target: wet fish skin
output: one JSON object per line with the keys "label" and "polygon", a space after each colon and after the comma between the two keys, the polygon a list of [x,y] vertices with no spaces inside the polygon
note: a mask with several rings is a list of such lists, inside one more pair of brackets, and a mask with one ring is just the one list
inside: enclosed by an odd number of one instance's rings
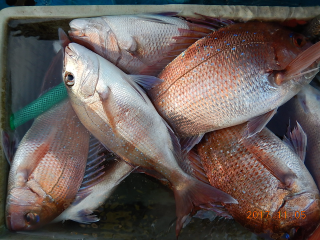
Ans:
{"label": "wet fish skin", "polygon": [[[175,233],[178,235],[186,216],[192,211],[193,207],[208,202],[222,202],[237,203],[234,199],[220,191],[189,176],[179,166],[176,161],[180,161],[180,145],[173,133],[158,114],[142,89],[132,80],[133,76],[127,75],[111,63],[82,46],[71,42],[65,49],[64,70],[63,77],[73,108],[86,128],[108,149],[132,165],[155,171],[170,181],[173,187],[177,206],[176,210],[178,219]],[[146,79],[153,78],[146,75]]]}
{"label": "wet fish skin", "polygon": [[[108,60],[127,73],[132,74],[136,74],[157,75],[173,58],[172,54],[176,56],[180,53],[187,47],[186,43],[191,44],[211,31],[211,30],[191,24],[181,19],[169,16],[146,14],[141,15],[103,16],[102,17],[77,19],[71,21],[69,34],[73,41],[87,47]],[[175,39],[175,37],[183,37],[184,35],[189,37],[182,41]],[[192,32],[182,30],[192,30]]]}
{"label": "wet fish skin", "polygon": [[[313,231],[317,225],[320,219],[320,201],[319,192],[310,174],[304,165],[302,160],[284,143],[270,131],[266,127],[259,133],[250,138],[240,140],[246,124],[219,130],[206,134],[196,149],[201,158],[201,162],[209,181],[211,185],[226,192],[239,201],[238,205],[234,205],[225,204],[224,206],[233,217],[237,221],[254,232],[260,234],[271,234],[272,239],[280,239],[283,234],[298,229],[299,234],[305,237]],[[290,187],[283,187],[280,181],[262,163],[265,161],[269,162],[274,160],[275,167],[281,168],[281,164],[286,164],[293,171],[296,176]],[[299,214],[305,214],[306,218],[297,217],[294,216]],[[253,217],[254,211],[257,216]]]}
{"label": "wet fish skin", "polygon": [[319,135],[320,123],[320,91],[310,85],[307,85],[294,97],[284,106],[288,109],[288,117],[292,123],[298,121],[306,133],[308,137],[307,150],[305,163],[307,167],[312,175],[318,187],[320,186],[320,163],[319,159],[320,151],[320,139]]}
{"label": "wet fish skin", "polygon": [[65,208],[65,203],[72,201],[75,197],[81,184],[85,169],[88,151],[89,141],[89,133],[81,123],[72,108],[68,99],[60,103],[38,117],[34,122],[32,126],[23,138],[16,152],[9,174],[7,199],[6,208],[6,223],[8,228],[13,231],[30,230],[36,229],[50,222],[62,212]]}
{"label": "wet fish skin", "polygon": [[165,81],[147,92],[151,100],[160,114],[173,128],[179,137],[188,137],[240,124],[274,109],[286,102],[298,92],[302,86],[310,82],[312,78],[308,76],[301,76],[280,85],[276,84],[279,71],[283,70],[296,56],[311,45],[302,35],[295,33],[275,24],[258,22],[250,22],[236,24],[220,29],[197,41],[170,63],[157,77]]}

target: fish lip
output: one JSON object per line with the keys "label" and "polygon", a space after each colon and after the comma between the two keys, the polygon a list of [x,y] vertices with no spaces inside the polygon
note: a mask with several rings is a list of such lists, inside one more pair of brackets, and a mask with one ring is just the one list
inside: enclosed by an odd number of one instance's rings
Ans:
{"label": "fish lip", "polygon": [[[310,191],[303,191],[296,194],[291,195],[284,198],[282,203],[277,209],[275,212],[275,214],[279,212],[284,207],[285,207],[287,202],[299,197],[305,194],[309,194],[315,196],[315,193]],[[311,201],[300,211],[304,211],[308,209],[315,201],[319,201],[320,203],[320,199],[317,199],[316,197]]]}
{"label": "fish lip", "polygon": [[[320,206],[320,200],[317,196],[319,195],[312,191],[303,191],[289,196],[288,196],[283,199],[283,202],[279,208],[275,212],[275,214],[278,214],[278,212],[284,210],[282,209],[286,207],[287,203],[290,205],[288,202],[306,194],[309,195],[310,201],[304,206],[299,209],[298,212],[305,212],[306,215],[310,217],[312,216],[313,221],[311,222],[309,221],[302,224],[304,225],[292,225],[290,230],[295,229],[295,233],[293,234],[288,234],[290,235],[290,239],[300,240],[304,239],[306,238],[302,238],[300,239],[299,237],[300,235],[305,237],[304,232],[309,232],[310,229],[312,229],[314,220],[313,217],[319,215],[316,213],[320,211],[319,207],[314,209],[313,207],[312,209],[312,205],[317,204]],[[285,235],[288,232],[284,232]],[[320,219],[320,217],[317,218]],[[302,232],[300,231],[303,230]]]}
{"label": "fish lip", "polygon": [[68,34],[73,38],[80,38],[85,37],[85,34],[83,30],[79,30],[74,28],[70,28],[72,29],[68,31]]}

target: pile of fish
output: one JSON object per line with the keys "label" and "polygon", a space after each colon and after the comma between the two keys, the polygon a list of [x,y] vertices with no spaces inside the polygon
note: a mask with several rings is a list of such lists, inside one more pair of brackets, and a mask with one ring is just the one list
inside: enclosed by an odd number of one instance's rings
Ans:
{"label": "pile of fish", "polygon": [[[219,216],[234,219],[255,233],[274,239],[307,239],[320,224],[320,212],[319,177],[320,163],[317,157],[320,150],[318,132],[320,112],[320,92],[308,84],[319,71],[320,55],[320,43],[312,44],[310,36],[303,35],[276,23],[256,22],[239,23],[199,15],[199,18],[178,18],[172,13],[154,15],[107,16],[87,19],[71,20],[69,34],[71,41],[63,31],[59,31],[63,57],[62,79],[70,97],[38,117],[20,143],[12,161],[9,177],[6,211],[7,228],[14,231],[37,229],[46,224],[70,219],[84,224],[100,220],[93,213],[111,194],[117,185],[132,172],[147,174],[161,181],[173,190],[176,203],[176,236],[190,217],[195,215],[198,210],[213,211]],[[284,136],[282,140],[265,127],[270,120],[286,101],[291,106],[290,113],[286,114],[286,123],[291,119],[293,128],[283,126]],[[313,176],[309,172],[304,163],[304,158]]]}

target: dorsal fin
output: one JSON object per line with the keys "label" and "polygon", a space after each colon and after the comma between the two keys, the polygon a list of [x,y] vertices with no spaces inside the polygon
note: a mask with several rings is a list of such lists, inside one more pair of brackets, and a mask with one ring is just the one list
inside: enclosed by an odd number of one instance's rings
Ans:
{"label": "dorsal fin", "polygon": [[267,124],[275,114],[277,111],[277,109],[273,109],[273,110],[259,116],[253,118],[248,121],[247,124],[246,130],[243,135],[243,138],[248,138],[253,136],[261,131]]}
{"label": "dorsal fin", "polygon": [[60,50],[53,59],[48,69],[42,82],[41,92],[40,95],[42,95],[54,87],[58,85],[62,82],[62,78],[63,60],[63,50]]}
{"label": "dorsal fin", "polygon": [[290,133],[290,124],[288,127],[287,134],[284,136],[283,140],[300,158],[304,163],[306,153],[307,141],[307,136],[298,122],[296,122],[296,126]]}
{"label": "dorsal fin", "polygon": [[71,43],[71,41],[68,36],[61,27],[60,29],[59,27],[58,31],[59,39],[61,45],[63,49],[68,46],[69,43]]}

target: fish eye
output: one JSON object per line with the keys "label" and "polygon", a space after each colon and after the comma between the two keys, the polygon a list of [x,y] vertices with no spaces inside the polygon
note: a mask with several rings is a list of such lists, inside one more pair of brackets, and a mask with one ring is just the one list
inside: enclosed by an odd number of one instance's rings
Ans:
{"label": "fish eye", "polygon": [[306,38],[302,35],[298,34],[294,34],[292,40],[293,40],[293,44],[297,47],[303,47],[306,43]]}
{"label": "fish eye", "polygon": [[35,224],[39,222],[40,218],[38,214],[34,213],[30,213],[32,212],[28,213],[25,215],[25,219],[28,224]]}
{"label": "fish eye", "polygon": [[281,238],[282,239],[289,239],[290,237],[288,233],[284,233]]}
{"label": "fish eye", "polygon": [[74,77],[72,73],[66,73],[65,76],[65,81],[68,86],[73,86],[74,84]]}

